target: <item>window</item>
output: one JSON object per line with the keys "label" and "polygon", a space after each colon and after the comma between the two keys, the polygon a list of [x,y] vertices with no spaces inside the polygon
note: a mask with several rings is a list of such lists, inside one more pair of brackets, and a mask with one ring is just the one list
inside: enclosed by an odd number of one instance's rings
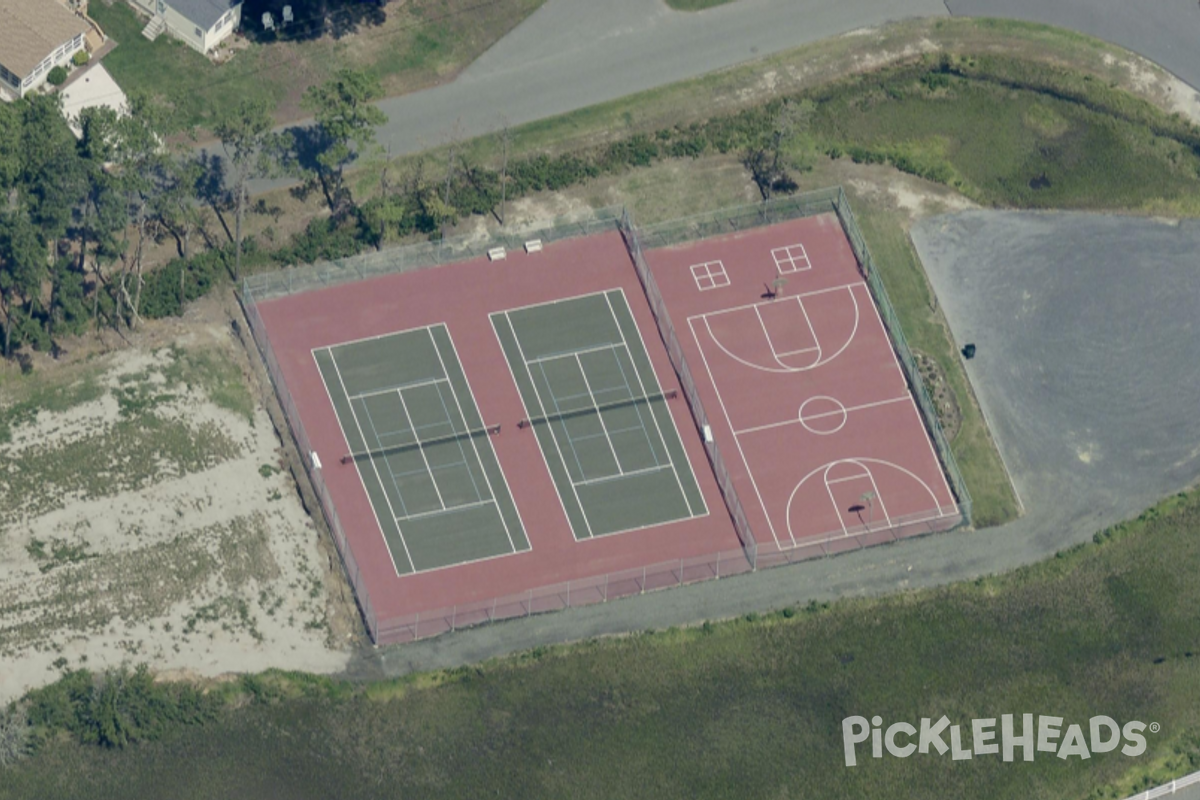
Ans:
{"label": "window", "polygon": [[195,35],[198,39],[203,37],[203,32],[200,27],[195,27]]}

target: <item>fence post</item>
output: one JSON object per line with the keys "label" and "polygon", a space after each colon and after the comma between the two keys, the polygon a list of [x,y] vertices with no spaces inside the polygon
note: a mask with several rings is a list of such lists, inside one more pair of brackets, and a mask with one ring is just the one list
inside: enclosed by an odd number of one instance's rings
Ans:
{"label": "fence post", "polygon": [[527,617],[531,616],[532,610],[532,589],[530,589],[528,593],[527,610]]}
{"label": "fence post", "polygon": [[716,568],[716,579],[720,579],[720,552],[717,553]]}
{"label": "fence post", "polygon": [[684,559],[680,558],[680,573],[678,586],[683,586],[684,568]]}
{"label": "fence post", "polygon": [[419,639],[419,620],[420,616],[418,611],[415,618],[414,627],[414,640]]}
{"label": "fence post", "polygon": [[497,602],[497,598],[493,598],[493,602],[489,619],[493,623],[495,620],[495,611]]}
{"label": "fence post", "polygon": [[640,593],[644,595],[646,584],[646,567],[643,567],[643,576],[640,588]]}
{"label": "fence post", "polygon": [[609,581],[610,574],[605,574],[605,581],[603,599],[604,602],[607,602],[607,592]]}
{"label": "fence post", "polygon": [[571,608],[570,599],[570,595],[571,583],[569,580],[567,583],[566,606],[567,608]]}
{"label": "fence post", "polygon": [[451,632],[454,632],[456,629],[456,603],[452,608],[452,613]]}

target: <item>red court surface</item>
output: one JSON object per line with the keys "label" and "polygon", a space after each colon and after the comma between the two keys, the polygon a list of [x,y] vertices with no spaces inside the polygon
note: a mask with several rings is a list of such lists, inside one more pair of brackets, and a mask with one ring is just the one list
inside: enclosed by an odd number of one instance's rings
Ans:
{"label": "red court surface", "polygon": [[[824,553],[951,527],[960,521],[958,508],[879,315],[836,216],[826,214],[679,246],[648,251],[646,257],[668,308],[707,415],[760,548],[785,550],[818,545]],[[770,297],[775,279],[787,279],[775,297]]]}
{"label": "red court surface", "polygon": [[[322,473],[362,576],[373,614],[382,630],[399,617],[471,604],[559,583],[741,548],[682,394],[668,403],[709,511],[705,516],[576,542],[533,432],[516,426],[526,413],[488,315],[493,312],[618,288],[623,289],[663,390],[678,389],[678,383],[620,234],[614,232],[549,244],[539,253],[510,252],[506,260],[491,263],[484,259],[394,275],[259,302],[258,307],[285,380],[310,440],[324,466]],[[362,483],[353,465],[338,463],[347,446],[312,353],[314,348],[445,322],[485,422],[502,426],[501,434],[490,437],[525,527],[532,549],[483,561],[398,577]]]}

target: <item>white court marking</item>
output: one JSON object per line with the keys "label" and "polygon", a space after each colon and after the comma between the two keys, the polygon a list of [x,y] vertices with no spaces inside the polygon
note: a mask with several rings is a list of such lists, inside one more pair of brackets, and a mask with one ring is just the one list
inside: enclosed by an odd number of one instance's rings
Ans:
{"label": "white court marking", "polygon": [[699,291],[707,291],[728,286],[730,281],[722,261],[717,260],[690,266],[690,270]]}
{"label": "white court marking", "polygon": [[[854,288],[865,284],[851,284],[789,297],[787,301],[796,301],[804,315],[815,342],[820,350],[820,339],[803,304],[803,298],[832,291],[844,290],[848,292],[852,300],[855,314],[854,324],[846,340],[836,351],[825,357],[823,350],[819,352],[817,361],[805,367],[789,367],[779,359],[790,354],[776,352],[758,310],[760,306],[778,302],[773,300],[764,301],[735,308],[699,314],[689,317],[689,325],[693,319],[702,319],[713,343],[732,359],[751,369],[778,374],[802,372],[810,370],[828,363],[839,356],[848,348],[856,336],[862,315],[858,298],[854,293]],[[709,319],[723,314],[753,308],[763,330],[764,336],[779,368],[752,363],[738,356],[729,350],[713,332]]]}
{"label": "white court marking", "polygon": [[812,266],[805,249],[801,243],[772,249],[771,253],[778,273],[782,275],[811,270]]}
{"label": "white court marking", "polygon": [[[835,460],[812,470],[796,484],[788,500],[785,512],[789,536],[796,545],[797,539],[791,525],[791,509],[796,496],[805,483],[818,473],[822,473],[822,481],[843,530],[843,536],[851,536],[845,525],[841,510],[833,496],[831,484],[870,476],[876,498],[884,512],[888,528],[893,527],[874,477],[874,473],[868,464],[874,464],[882,467],[896,469],[914,480],[925,490],[937,511],[936,515],[912,520],[905,520],[905,524],[913,524],[942,518],[947,516],[931,487],[922,479],[909,470],[892,462],[880,459],[857,457]],[[828,478],[829,471],[842,464],[854,465],[863,470],[863,474],[832,480]]]}
{"label": "white court marking", "polygon": [[[474,437],[470,437],[477,461],[491,497],[478,502],[471,502],[438,510],[402,516],[396,515],[385,490],[384,496],[389,512],[392,516],[408,562],[412,571],[402,574],[395,562],[394,553],[380,525],[379,531],[393,564],[394,570],[398,578],[408,574],[421,574],[468,565],[532,551],[532,544],[526,531],[527,547],[521,551],[517,549],[507,522],[500,508],[499,502],[491,483]],[[400,525],[401,521],[453,512],[485,505],[494,506],[510,543],[510,552],[452,563],[440,566],[417,569],[409,551],[407,543]],[[357,398],[364,398],[371,395],[395,391],[399,394],[403,403],[402,389],[416,388],[420,386],[433,385],[444,383],[448,385],[464,425],[468,424],[462,409],[461,401],[450,379],[441,350],[433,336],[433,328],[438,327],[443,329],[461,369],[472,402],[479,417],[483,421],[482,410],[471,386],[452,336],[444,322],[367,337],[324,347],[312,349],[314,361],[317,350],[328,350],[344,394],[347,399],[355,425],[358,429],[360,438],[366,444],[366,439],[357,417],[351,397],[347,391],[338,366],[334,349],[362,342],[370,341],[425,330],[428,334],[443,373],[443,377],[419,381],[353,396]],[[513,508],[523,529],[527,531],[508,482],[505,472],[492,444],[489,439],[485,446],[491,450],[493,460],[500,471]],[[374,458],[371,458],[372,467],[381,488],[384,486]],[[352,451],[340,418],[336,416],[348,451]],[[356,468],[362,488],[370,503],[369,497],[360,471]],[[440,494],[432,469],[429,469],[430,476],[441,501]],[[329,387],[323,379],[331,407],[333,406],[333,398]],[[417,445],[421,447],[423,460],[427,461],[418,437]],[[371,503],[373,513],[377,511]],[[469,474],[470,465],[466,466]],[[406,403],[404,407],[407,416]]]}
{"label": "white court marking", "polygon": [[[848,411],[845,405],[835,398],[825,395],[814,395],[803,402],[798,411],[798,422],[808,431],[817,435],[831,435],[843,429],[848,420]],[[815,402],[825,402],[831,404],[836,408],[830,411],[805,415],[805,408]],[[837,417],[836,423],[832,428],[824,429],[817,429],[810,425],[810,421],[829,418]]]}
{"label": "white court marking", "polygon": [[[644,378],[634,358],[628,341],[616,313],[609,292],[619,292],[637,330],[639,340],[648,360],[651,356],[623,288],[619,288],[594,292],[490,313],[492,325],[498,343],[503,348],[495,318],[503,316],[509,328],[528,377],[543,418],[550,419],[539,388],[533,378],[531,365],[558,359],[574,358],[583,376],[594,407],[599,412],[599,404],[577,356],[598,351],[612,351],[616,353],[623,349],[628,357],[642,398],[648,397]],[[532,359],[527,358],[510,315],[514,312],[586,298],[602,295],[621,341],[583,348],[579,350],[553,354]],[[595,535],[578,492],[579,487],[603,482],[634,475],[671,470],[690,515],[670,522],[678,522],[705,516],[710,512],[701,496],[701,512],[696,512],[688,500],[677,465],[672,457],[660,424],[652,409],[648,409],[653,426],[668,463],[644,469],[625,471],[616,457],[614,444],[601,417],[601,423],[604,428],[604,435],[613,453],[618,470],[617,474],[575,481],[571,476],[554,426],[550,426],[551,437],[557,454],[564,470],[587,530],[588,537],[583,540],[576,538],[576,542],[587,541],[671,523],[657,523],[606,533],[600,536]],[[653,451],[653,440],[639,410],[638,416],[645,436]],[[679,433],[678,425],[668,406],[667,411],[677,438],[682,446],[683,440]],[[550,468],[548,455],[539,443],[538,447],[553,483],[553,473]],[[555,482],[555,487],[564,513],[570,525],[570,516],[567,512],[564,499]],[[650,364],[653,377],[662,393],[666,389],[658,378],[651,359]],[[527,417],[537,416],[525,403],[525,397],[518,392]],[[509,369],[513,375],[513,366],[510,362]]]}
{"label": "white court marking", "polygon": [[[753,303],[689,316],[688,322],[705,368],[740,457],[768,527],[778,549],[787,549],[780,539],[740,439],[742,435],[801,422],[800,417],[783,421],[741,429],[735,427],[714,375],[696,323],[701,322],[713,343],[730,358],[750,368],[772,373],[804,371],[828,362],[840,355],[854,339],[862,322],[863,312],[854,288],[861,286],[865,291],[866,285],[860,281],[792,296],[798,299],[844,290],[849,292],[854,302],[855,318],[851,333],[846,342],[833,354],[819,363],[803,369],[792,368],[776,369],[750,363],[729,352],[713,334],[708,319],[719,315],[754,308],[773,301]],[[894,350],[893,359],[905,387],[905,394],[894,398],[847,408],[846,413],[877,406],[906,401],[910,402],[923,431],[924,424],[914,398],[907,390],[907,385]],[[947,516],[932,489],[922,480],[905,468],[890,464],[916,480],[928,493],[937,511],[935,515],[909,520],[904,520],[904,524],[916,524],[942,518]],[[791,528],[790,510],[794,498],[802,483],[824,467],[818,467],[796,485],[788,500],[785,516],[788,537],[794,547],[800,546]],[[890,339],[872,300],[870,304],[884,337]],[[944,474],[942,480],[948,497],[954,498]],[[936,464],[941,464],[931,442],[927,443]],[[861,458],[852,460],[860,462],[879,461],[874,459]],[[860,464],[868,474],[869,469]]]}

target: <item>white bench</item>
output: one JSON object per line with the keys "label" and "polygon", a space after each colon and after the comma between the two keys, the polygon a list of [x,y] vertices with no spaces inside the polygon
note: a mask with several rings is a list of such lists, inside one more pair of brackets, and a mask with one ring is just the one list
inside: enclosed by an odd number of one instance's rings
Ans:
{"label": "white bench", "polygon": [[506,250],[502,247],[496,247],[488,250],[487,254],[490,261],[506,260]]}
{"label": "white bench", "polygon": [[543,248],[543,242],[539,239],[536,239],[525,242],[524,247],[526,252],[529,253],[540,252]]}

